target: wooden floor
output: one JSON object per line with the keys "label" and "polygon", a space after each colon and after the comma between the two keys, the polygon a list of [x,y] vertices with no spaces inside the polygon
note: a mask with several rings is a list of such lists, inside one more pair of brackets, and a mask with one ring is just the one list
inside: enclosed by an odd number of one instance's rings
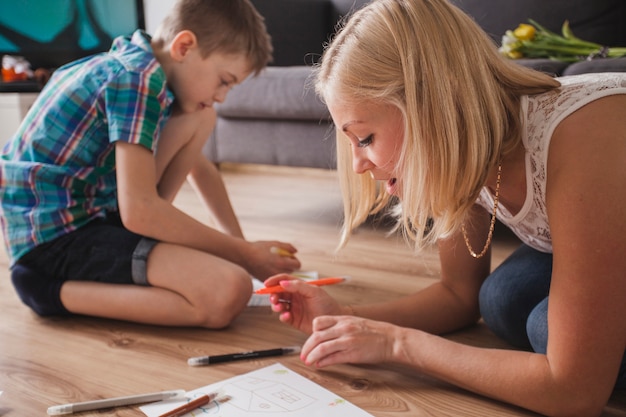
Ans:
{"label": "wooden floor", "polygon": [[[186,362],[189,357],[302,344],[304,335],[280,323],[267,307],[251,307],[226,330],[216,331],[188,328],[167,328],[88,318],[39,318],[19,302],[9,281],[6,253],[0,252],[0,392],[0,416],[44,416],[48,407],[59,404],[173,389],[194,389],[277,362],[275,358],[228,363],[209,367],[189,367]],[[327,289],[342,301],[353,303],[390,299],[425,287],[437,279],[438,262],[434,251],[416,257],[398,237],[386,237],[385,227],[369,225],[361,229],[342,252],[334,254],[341,216],[341,202],[334,172],[315,170],[233,165],[222,167],[235,209],[249,240],[278,239],[295,243],[305,270],[317,271],[322,275],[348,275],[353,277],[349,283]],[[433,379],[391,366],[335,366],[319,372],[302,364],[296,356],[279,357],[279,362],[376,416],[531,416],[535,414],[472,394]],[[448,336],[467,344],[507,348],[482,325]],[[176,203],[200,219],[209,222],[201,206],[189,188],[185,188]],[[500,232],[496,237],[494,266],[503,260],[516,244],[515,239]],[[626,416],[626,392],[615,394],[606,409],[605,416]],[[136,406],[79,414],[83,416],[143,416]]]}

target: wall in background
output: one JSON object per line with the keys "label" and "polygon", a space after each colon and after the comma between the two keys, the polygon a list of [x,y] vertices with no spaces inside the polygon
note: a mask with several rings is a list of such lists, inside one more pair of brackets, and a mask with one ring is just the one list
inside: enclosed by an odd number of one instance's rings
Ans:
{"label": "wall in background", "polygon": [[149,34],[153,34],[159,24],[169,11],[174,4],[174,0],[144,0],[145,21],[146,25],[146,30]]}

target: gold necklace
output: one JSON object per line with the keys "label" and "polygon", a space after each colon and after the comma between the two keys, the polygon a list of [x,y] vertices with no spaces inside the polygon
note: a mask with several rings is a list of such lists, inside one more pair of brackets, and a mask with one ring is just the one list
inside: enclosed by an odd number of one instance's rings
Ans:
{"label": "gold necklace", "polygon": [[498,203],[499,203],[499,195],[501,180],[502,163],[500,161],[498,164],[497,178],[494,198],[494,202],[493,211],[492,210],[490,225],[486,242],[481,252],[477,254],[472,248],[466,233],[465,224],[462,224],[462,231],[464,240],[467,248],[471,256],[477,259],[485,255],[491,243],[495,226]]}

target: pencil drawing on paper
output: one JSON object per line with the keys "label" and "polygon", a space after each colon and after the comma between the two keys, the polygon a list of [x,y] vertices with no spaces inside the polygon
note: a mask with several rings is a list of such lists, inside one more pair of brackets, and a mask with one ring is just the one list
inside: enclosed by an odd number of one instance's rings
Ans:
{"label": "pencil drawing on paper", "polygon": [[[218,391],[229,397],[228,401],[222,403],[215,401],[188,414],[195,417],[202,416],[236,417],[253,416],[257,417],[319,415],[327,417],[342,417],[348,415],[352,417],[371,417],[371,414],[365,412],[342,398],[283,366],[278,363],[273,365],[188,392],[188,399],[192,399],[200,396]],[[149,417],[155,417],[174,408],[176,404],[162,402],[140,408]]]}
{"label": "pencil drawing on paper", "polygon": [[[305,408],[316,401],[316,399],[294,388],[279,382],[255,377],[245,377],[222,386],[221,390],[228,393],[231,398],[228,402],[229,406],[234,407],[244,412],[255,413],[253,412],[276,413],[293,412]],[[216,407],[210,406],[202,410],[207,414],[214,414],[219,411]]]}

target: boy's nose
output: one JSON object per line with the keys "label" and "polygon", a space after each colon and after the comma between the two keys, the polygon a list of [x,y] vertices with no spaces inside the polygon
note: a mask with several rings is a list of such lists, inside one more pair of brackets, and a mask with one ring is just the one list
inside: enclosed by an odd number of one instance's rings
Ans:
{"label": "boy's nose", "polygon": [[218,90],[214,96],[213,99],[214,101],[219,103],[223,103],[227,95],[228,90],[223,90],[225,91],[219,90]]}
{"label": "boy's nose", "polygon": [[230,86],[220,86],[216,91],[213,98],[214,101],[219,103],[223,103],[225,100],[227,95],[230,90]]}

